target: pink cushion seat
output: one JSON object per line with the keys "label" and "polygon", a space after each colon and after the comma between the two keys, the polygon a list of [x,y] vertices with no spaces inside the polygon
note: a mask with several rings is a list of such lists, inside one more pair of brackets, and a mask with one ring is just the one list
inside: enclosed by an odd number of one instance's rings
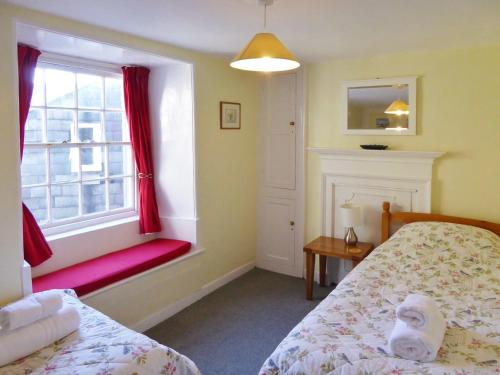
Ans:
{"label": "pink cushion seat", "polygon": [[79,263],[33,279],[33,292],[37,292],[52,289],[74,289],[79,297],[106,286],[150,269],[172,260],[188,252],[192,246],[189,242],[169,239],[157,239],[152,241],[134,246]]}

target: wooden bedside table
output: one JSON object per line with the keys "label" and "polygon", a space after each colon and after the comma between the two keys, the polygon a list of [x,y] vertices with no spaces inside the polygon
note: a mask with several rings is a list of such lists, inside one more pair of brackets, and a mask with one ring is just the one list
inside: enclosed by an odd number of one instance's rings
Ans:
{"label": "wooden bedside table", "polygon": [[326,264],[327,257],[334,257],[353,261],[353,268],[360,262],[373,250],[374,246],[373,244],[360,242],[353,246],[346,245],[343,239],[321,236],[316,239],[305,246],[303,250],[306,254],[306,298],[312,301],[313,293],[314,270],[315,264],[315,255],[319,254],[320,272],[320,286],[325,286]]}

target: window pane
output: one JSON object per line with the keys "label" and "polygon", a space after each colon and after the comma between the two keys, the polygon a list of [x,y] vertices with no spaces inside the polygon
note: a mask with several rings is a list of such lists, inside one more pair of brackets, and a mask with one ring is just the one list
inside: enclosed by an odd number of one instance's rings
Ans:
{"label": "window pane", "polygon": [[50,164],[51,182],[61,182],[72,181],[78,179],[79,163],[78,154],[78,148],[74,147],[54,147],[50,149]]}
{"label": "window pane", "polygon": [[96,146],[94,147],[81,147],[80,151],[82,176],[83,179],[93,179],[105,177],[105,169],[104,164],[105,160],[104,153],[104,146]]}
{"label": "window pane", "polygon": [[60,110],[56,109],[54,110],[47,110],[47,141],[51,143],[68,142],[72,142],[72,129],[74,121],[74,112],[67,110]]}
{"label": "window pane", "polygon": [[48,214],[47,207],[47,187],[42,187],[22,188],[22,199],[31,212],[34,216],[36,220],[39,224],[46,222]]}
{"label": "window pane", "polygon": [[94,75],[84,74],[79,73],[77,76],[78,98],[78,106],[88,108],[99,108],[99,109],[103,107],[103,81],[102,77]]}
{"label": "window pane", "polygon": [[126,117],[124,113],[116,112],[106,112],[105,115],[105,121],[106,141],[129,141],[130,138],[129,135],[128,123],[126,121]]}
{"label": "window pane", "polygon": [[123,83],[122,79],[105,77],[106,107],[108,109],[123,109]]}
{"label": "window pane", "polygon": [[45,72],[46,89],[47,105],[50,106],[75,108],[75,75],[73,72],[51,69],[46,69]]}
{"label": "window pane", "polygon": [[23,155],[23,158],[21,166],[21,172],[22,184],[23,186],[27,185],[38,184],[46,183],[47,179],[46,172],[46,149],[35,149],[25,148]]}
{"label": "window pane", "polygon": [[34,81],[33,94],[32,92],[31,106],[44,106],[44,74],[43,69],[39,68],[36,68],[35,71]]}
{"label": "window pane", "polygon": [[79,196],[79,184],[65,184],[61,185],[51,185],[51,196],[52,218],[54,220],[59,220],[66,219],[78,216],[79,212],[78,206]]}
{"label": "window pane", "polygon": [[88,111],[78,111],[78,130],[80,142],[98,142],[102,141],[101,120],[102,116],[102,112]]}
{"label": "window pane", "polygon": [[105,181],[88,181],[82,183],[82,210],[83,214],[90,214],[104,211],[106,210],[105,193],[106,195],[105,186]]}
{"label": "window pane", "polygon": [[129,177],[130,178],[120,178],[110,179],[109,184],[109,206],[110,210],[124,208],[130,208],[133,206],[132,201],[133,200],[132,193],[133,192],[132,187],[133,179]]}
{"label": "window pane", "polygon": [[43,140],[43,110],[37,109],[30,109],[26,123],[25,129],[24,142],[27,143],[41,143]]}
{"label": "window pane", "polygon": [[131,154],[131,147],[127,145],[114,145],[109,147],[109,163],[108,167],[110,176],[123,175],[132,175]]}

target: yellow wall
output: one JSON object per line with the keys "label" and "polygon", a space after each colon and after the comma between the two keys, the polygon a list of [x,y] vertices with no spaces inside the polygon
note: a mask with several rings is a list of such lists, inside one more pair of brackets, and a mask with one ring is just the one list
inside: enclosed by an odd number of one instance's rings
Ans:
{"label": "yellow wall", "polygon": [[[372,143],[388,144],[392,150],[444,151],[448,153],[434,164],[432,192],[432,212],[477,218],[500,222],[500,45],[481,48],[387,55],[367,58],[333,60],[327,63],[313,64],[308,67],[308,104],[307,147],[359,148],[359,144]],[[341,109],[341,86],[343,81],[381,77],[393,77],[419,75],[417,102],[417,136],[353,136],[341,135],[340,113]],[[319,157],[307,152],[306,199],[306,239],[310,240],[321,232]]]}
{"label": "yellow wall", "polygon": [[[204,253],[172,267],[171,275],[178,274],[178,278],[165,285],[165,293],[146,300],[145,291],[138,287],[126,287],[122,290],[132,294],[117,296],[113,304],[125,303],[120,321],[126,324],[132,324],[172,302],[191,293],[206,284],[238,267],[255,259],[256,235],[256,128],[258,108],[257,94],[257,77],[252,74],[236,71],[228,67],[228,62],[221,59],[129,35],[9,5],[0,5],[0,40],[2,47],[0,71],[0,133],[0,173],[2,177],[0,188],[0,303],[13,299],[21,294],[20,278],[21,250],[19,242],[21,234],[18,165],[17,91],[15,87],[15,41],[11,30],[15,19],[25,23],[101,41],[130,47],[161,55],[194,62],[195,76],[195,103],[196,113],[198,214],[200,219],[200,246],[205,249]],[[242,102],[242,129],[238,131],[219,131],[219,100]],[[148,275],[152,283],[161,284],[165,274]],[[90,300],[98,304],[103,298],[96,297]]]}

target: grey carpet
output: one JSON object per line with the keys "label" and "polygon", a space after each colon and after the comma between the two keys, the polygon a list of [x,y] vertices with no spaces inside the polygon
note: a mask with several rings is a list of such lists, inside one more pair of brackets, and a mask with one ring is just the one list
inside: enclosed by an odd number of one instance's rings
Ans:
{"label": "grey carpet", "polygon": [[186,355],[195,362],[203,374],[208,375],[236,374],[241,375],[256,375],[265,360],[291,329],[329,293],[332,288],[319,288],[315,285],[314,295],[316,300],[306,301],[304,280],[259,269],[254,269],[200,300],[174,316],[145,332],[150,337]]}

